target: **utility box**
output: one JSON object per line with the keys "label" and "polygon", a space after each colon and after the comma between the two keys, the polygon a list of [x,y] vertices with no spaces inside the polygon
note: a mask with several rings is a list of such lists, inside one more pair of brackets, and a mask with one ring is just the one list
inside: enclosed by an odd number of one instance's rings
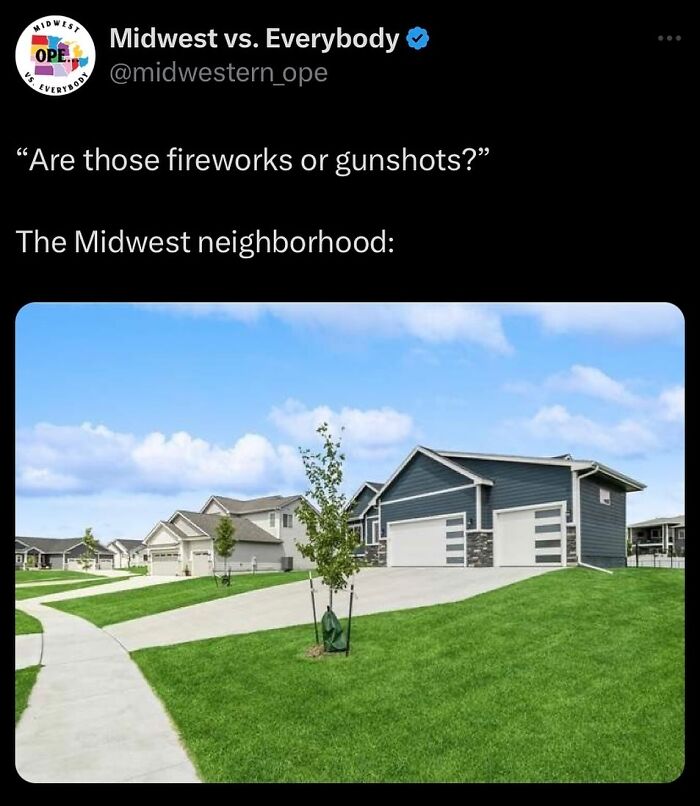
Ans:
{"label": "utility box", "polygon": [[281,560],[281,571],[289,571],[293,570],[293,557],[289,556],[284,556]]}

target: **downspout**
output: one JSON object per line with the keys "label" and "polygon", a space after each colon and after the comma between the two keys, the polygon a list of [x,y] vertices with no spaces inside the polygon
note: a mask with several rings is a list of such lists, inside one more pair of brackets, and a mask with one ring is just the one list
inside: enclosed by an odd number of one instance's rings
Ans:
{"label": "downspout", "polygon": [[581,548],[581,502],[580,483],[581,479],[588,477],[598,472],[600,468],[598,464],[594,464],[592,469],[576,477],[576,519],[576,543],[577,563],[581,564],[582,553]]}

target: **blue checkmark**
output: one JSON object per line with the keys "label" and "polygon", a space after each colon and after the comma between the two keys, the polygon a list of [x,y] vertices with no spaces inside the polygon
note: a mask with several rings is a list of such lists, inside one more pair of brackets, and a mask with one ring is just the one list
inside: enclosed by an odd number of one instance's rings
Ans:
{"label": "blue checkmark", "polygon": [[406,36],[406,40],[409,47],[418,50],[424,48],[428,43],[430,38],[427,30],[421,27],[413,27],[408,32]]}

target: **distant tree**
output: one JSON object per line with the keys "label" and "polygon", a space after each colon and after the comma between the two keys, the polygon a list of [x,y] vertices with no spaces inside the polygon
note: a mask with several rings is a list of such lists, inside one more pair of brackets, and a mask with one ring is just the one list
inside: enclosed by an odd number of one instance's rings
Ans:
{"label": "distant tree", "polygon": [[32,554],[27,554],[26,557],[26,563],[27,567],[35,567],[36,565],[36,555]]}
{"label": "distant tree", "polygon": [[83,538],[84,549],[79,561],[84,571],[88,570],[98,554],[98,542],[92,532],[92,528],[88,526],[85,530]]}
{"label": "distant tree", "polygon": [[220,520],[216,528],[216,536],[214,540],[214,547],[216,554],[224,558],[224,566],[226,571],[229,557],[231,556],[236,546],[235,533],[235,528],[230,517],[224,515]]}
{"label": "distant tree", "polygon": [[304,498],[296,511],[298,518],[306,527],[308,542],[304,543],[296,542],[297,547],[303,556],[315,563],[323,583],[329,587],[331,593],[346,588],[349,577],[357,573],[359,566],[354,551],[360,544],[356,535],[348,526],[348,514],[345,510],[346,499],[339,489],[343,479],[343,463],[346,457],[340,452],[341,440],[335,442],[330,433],[328,423],[324,422],[316,430],[323,441],[323,448],[316,453],[308,449],[299,448],[309,485],[307,496],[315,502],[319,509],[315,508]]}

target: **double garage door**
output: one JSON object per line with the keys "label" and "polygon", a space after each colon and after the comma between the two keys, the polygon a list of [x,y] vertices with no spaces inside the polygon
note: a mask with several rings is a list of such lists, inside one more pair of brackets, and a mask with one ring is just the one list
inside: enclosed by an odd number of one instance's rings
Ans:
{"label": "double garage door", "polygon": [[[495,566],[558,566],[566,563],[566,531],[565,518],[566,504],[553,504],[494,511],[493,549]],[[464,515],[455,514],[407,521],[389,522],[387,534],[387,565],[392,566],[431,566],[443,567],[467,565],[466,547],[470,536],[466,533]]]}
{"label": "double garage door", "polygon": [[[88,570],[110,570],[114,568],[114,563],[113,558],[108,558],[103,556],[98,559],[96,566],[94,562],[89,566]],[[71,571],[84,571],[85,568],[78,558],[67,558],[65,568]]]}

